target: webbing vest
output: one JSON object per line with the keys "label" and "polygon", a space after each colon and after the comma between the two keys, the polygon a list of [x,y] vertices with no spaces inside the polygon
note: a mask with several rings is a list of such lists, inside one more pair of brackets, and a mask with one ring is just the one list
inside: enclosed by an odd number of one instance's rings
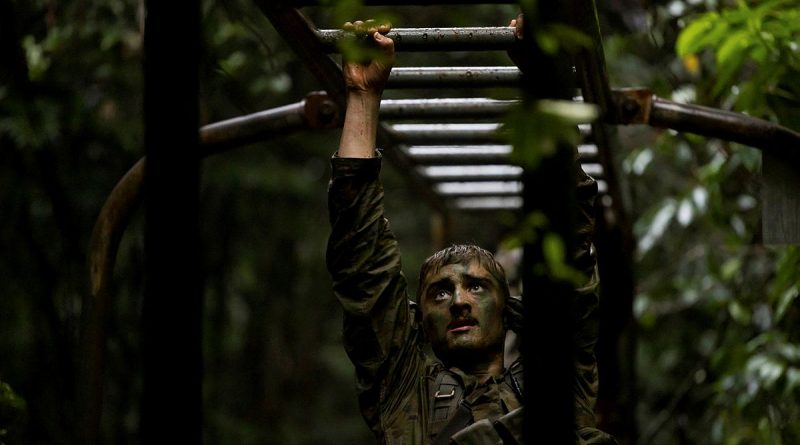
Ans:
{"label": "webbing vest", "polygon": [[[451,436],[462,430],[473,422],[471,404],[474,400],[471,396],[476,393],[468,395],[465,399],[463,385],[458,375],[446,369],[441,369],[434,380],[430,384],[429,390],[430,396],[429,405],[429,436],[431,445],[444,445],[448,443]],[[503,377],[504,383],[509,385],[522,405],[523,399],[523,369],[521,360],[517,360],[507,369]],[[480,396],[480,391],[475,395]]]}

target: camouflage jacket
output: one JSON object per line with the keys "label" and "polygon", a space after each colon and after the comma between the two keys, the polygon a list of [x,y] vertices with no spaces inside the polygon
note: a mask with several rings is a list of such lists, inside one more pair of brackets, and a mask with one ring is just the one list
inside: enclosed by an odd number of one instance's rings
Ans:
{"label": "camouflage jacket", "polygon": [[[380,442],[384,444],[430,444],[432,382],[444,367],[426,349],[419,311],[407,297],[407,282],[401,270],[401,262],[397,242],[384,215],[382,186],[379,180],[381,158],[355,159],[333,157],[332,162],[332,176],[329,188],[329,215],[332,229],[327,248],[327,267],[332,277],[334,294],[344,309],[343,339],[346,351],[356,370],[358,399],[363,417]],[[577,334],[580,346],[589,348],[580,354],[576,383],[576,407],[579,427],[585,428],[581,435],[588,437],[595,435],[593,409],[597,389],[596,368],[593,351],[596,334],[594,324],[584,322],[597,311],[596,280],[592,280],[585,289],[581,289],[580,314],[575,314],[588,327]],[[463,385],[465,397],[471,397],[473,421],[477,423],[485,419],[492,421],[520,408],[520,400],[505,378],[481,383],[456,368],[449,371],[459,377]],[[579,262],[588,264],[590,251],[586,244],[582,257]],[[455,443],[488,443],[473,440],[480,432]],[[594,181],[584,174],[582,178],[592,189],[596,192]],[[582,208],[582,214],[591,221],[591,209]]]}

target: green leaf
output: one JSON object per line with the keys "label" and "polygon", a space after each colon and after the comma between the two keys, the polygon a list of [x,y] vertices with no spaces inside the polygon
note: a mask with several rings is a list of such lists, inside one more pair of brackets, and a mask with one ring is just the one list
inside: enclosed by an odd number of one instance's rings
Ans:
{"label": "green leaf", "polygon": [[732,279],[735,275],[740,272],[742,263],[741,258],[735,257],[729,259],[722,265],[721,270],[721,276],[723,280],[728,281]]}
{"label": "green leaf", "polygon": [[743,58],[741,53],[745,53],[753,44],[753,37],[751,33],[746,30],[740,30],[728,36],[719,47],[715,59],[718,66],[722,67],[729,63],[737,63]]}
{"label": "green leaf", "polygon": [[544,235],[542,242],[542,247],[545,260],[547,265],[547,269],[550,275],[558,279],[571,282],[577,285],[580,283],[581,277],[579,273],[568,264],[566,262],[566,249],[562,239],[557,233],[549,232]]}
{"label": "green leaf", "polygon": [[795,301],[800,294],[800,290],[796,285],[786,290],[779,298],[777,306],[775,310],[775,318],[776,322],[781,320],[784,316],[787,310],[790,306],[793,301]]}
{"label": "green leaf", "polygon": [[542,52],[549,55],[554,55],[558,52],[559,48],[559,44],[558,40],[556,36],[548,32],[540,31],[535,34],[535,38],[538,45]]}
{"label": "green leaf", "polygon": [[[678,55],[683,57],[698,52],[708,45],[714,46],[718,43],[718,39],[724,35],[724,30],[728,27],[726,23],[720,21],[720,16],[715,11],[704,15],[694,21],[681,32],[676,42],[675,48]],[[723,33],[717,30],[723,28]]]}
{"label": "green leaf", "polygon": [[750,323],[751,315],[750,311],[739,302],[734,300],[730,302],[728,306],[729,312],[732,318],[739,323],[743,325],[749,325]]}
{"label": "green leaf", "polygon": [[512,161],[531,169],[536,168],[543,157],[552,156],[557,150],[559,143],[574,145],[578,143],[580,137],[577,131],[576,125],[594,120],[597,115],[596,106],[589,104],[576,103],[569,101],[541,100],[532,105],[524,104],[514,109],[507,115],[504,127],[506,134],[514,148],[512,155]]}
{"label": "green leaf", "polygon": [[583,48],[590,48],[592,45],[592,40],[588,35],[572,26],[556,23],[545,28],[542,32],[548,34],[554,38],[556,43],[555,48],[564,50],[570,53],[573,53]]}
{"label": "green leaf", "polygon": [[564,100],[554,100],[544,99],[537,102],[537,109],[543,113],[551,115],[557,118],[565,124],[572,126],[585,123],[589,123],[595,120],[599,114],[597,108],[594,104],[576,102]]}
{"label": "green leaf", "polygon": [[647,253],[661,239],[673,218],[677,209],[677,201],[673,198],[667,198],[657,209],[649,211],[636,225],[636,232],[641,234],[639,238],[638,247],[640,255]]}

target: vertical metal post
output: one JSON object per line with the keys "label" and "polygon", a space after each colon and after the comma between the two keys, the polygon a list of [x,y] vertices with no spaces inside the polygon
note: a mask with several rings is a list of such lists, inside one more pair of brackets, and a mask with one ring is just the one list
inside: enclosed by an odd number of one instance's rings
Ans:
{"label": "vertical metal post", "polygon": [[[562,444],[575,443],[575,421],[573,389],[575,371],[573,359],[574,347],[571,309],[572,285],[547,274],[543,238],[555,235],[563,241],[568,263],[573,257],[575,194],[574,148],[561,145],[552,156],[544,157],[535,171],[527,169],[524,174],[524,210],[526,215],[537,214],[544,215],[546,223],[533,228],[535,236],[524,245],[523,268],[524,315],[526,323],[522,347],[525,362],[526,404],[524,433],[527,442],[532,443],[540,437],[546,437],[547,443]],[[566,54],[549,55],[542,52],[535,43],[533,31],[553,22],[564,22],[559,2],[537,2],[536,6],[522,9],[525,15],[524,37],[525,53],[531,58],[529,66],[537,68],[523,74],[524,100],[528,105],[541,98],[571,99],[574,76]],[[525,141],[525,146],[514,149],[537,149],[535,141]]]}
{"label": "vertical metal post", "polygon": [[142,341],[143,369],[140,435],[140,444],[175,443],[198,444],[202,441],[201,335],[202,313],[202,290],[199,256],[198,201],[199,186],[198,87],[200,5],[198,1],[170,2],[152,0],[146,2],[144,73],[145,80],[144,101],[145,139],[147,162],[144,180],[145,202],[145,292],[142,309]]}

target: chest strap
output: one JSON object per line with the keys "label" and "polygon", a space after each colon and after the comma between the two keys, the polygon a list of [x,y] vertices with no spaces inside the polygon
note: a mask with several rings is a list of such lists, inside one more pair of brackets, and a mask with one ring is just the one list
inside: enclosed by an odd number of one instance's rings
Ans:
{"label": "chest strap", "polygon": [[[437,375],[430,387],[430,394],[434,394],[429,407],[429,432],[432,443],[438,443],[433,440],[444,434],[440,434],[459,410],[463,396],[464,389],[463,386],[456,376],[450,371],[443,369]],[[466,407],[466,413],[467,417],[465,425],[471,420],[471,411]],[[461,417],[465,416],[462,412]]]}
{"label": "chest strap", "polygon": [[509,385],[514,391],[521,404],[524,403],[524,395],[523,388],[524,390],[523,368],[521,359],[518,359],[509,367],[504,376],[505,383]]}
{"label": "chest strap", "polygon": [[[429,407],[429,436],[431,445],[446,445],[454,434],[466,427],[472,422],[472,415],[470,403],[464,399],[464,388],[457,375],[443,368],[437,375],[434,381],[430,384],[429,393],[433,395]],[[521,403],[523,403],[523,368],[521,360],[516,360],[507,370],[504,376],[504,383],[511,387]]]}

